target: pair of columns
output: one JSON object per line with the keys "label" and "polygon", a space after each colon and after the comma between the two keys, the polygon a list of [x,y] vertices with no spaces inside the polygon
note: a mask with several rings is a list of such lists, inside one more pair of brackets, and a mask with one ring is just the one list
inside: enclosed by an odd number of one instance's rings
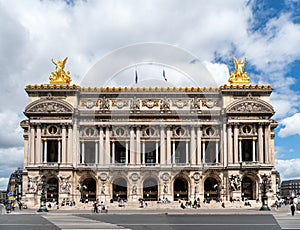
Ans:
{"label": "pair of columns", "polygon": [[[268,125],[264,127],[261,125],[259,125],[258,130],[258,138],[253,138],[252,141],[252,156],[253,162],[256,162],[268,164],[271,163],[270,138],[271,137],[270,130],[270,126]],[[227,128],[227,146],[228,164],[236,164],[242,162],[242,140],[243,140],[239,135],[239,129],[238,125],[233,125],[233,132],[232,129],[232,125],[228,125]],[[258,149],[258,157],[256,157],[256,149]],[[256,147],[256,142],[257,140],[258,148],[256,148]]]}

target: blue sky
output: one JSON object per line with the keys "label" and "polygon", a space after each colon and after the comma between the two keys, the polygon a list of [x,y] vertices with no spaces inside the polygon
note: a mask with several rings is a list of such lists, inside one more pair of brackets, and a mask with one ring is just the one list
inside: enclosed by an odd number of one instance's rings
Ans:
{"label": "blue sky", "polygon": [[[1,65],[0,132],[0,189],[6,189],[9,175],[18,167],[22,167],[23,157],[23,148],[22,131],[18,124],[24,119],[23,111],[29,100],[23,88],[29,84],[45,84],[54,68],[50,58],[59,59],[69,56],[66,69],[70,71],[74,83],[80,85],[88,71],[102,58],[117,49],[134,44],[151,42],[167,44],[187,51],[198,57],[210,72],[218,85],[226,84],[233,67],[232,57],[242,58],[247,57],[246,70],[253,84],[271,84],[274,90],[271,99],[276,112],[274,119],[278,121],[275,143],[276,165],[283,179],[300,178],[300,99],[300,3],[296,0],[257,1],[253,0],[197,0],[167,0],[163,1],[155,0],[140,1],[136,0],[98,0],[73,1],[53,0],[14,0],[8,1],[0,0],[0,61]],[[161,79],[162,66],[138,65],[139,79]],[[110,84],[130,85],[134,84],[134,67],[122,71],[112,80]],[[167,81],[174,85],[189,84],[182,74],[171,66],[166,66]]]}

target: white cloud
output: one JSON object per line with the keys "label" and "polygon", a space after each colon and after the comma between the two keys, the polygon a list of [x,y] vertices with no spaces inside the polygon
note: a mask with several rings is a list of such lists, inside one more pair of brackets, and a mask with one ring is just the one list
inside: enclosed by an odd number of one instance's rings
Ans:
{"label": "white cloud", "polygon": [[7,188],[7,184],[9,180],[10,174],[14,172],[17,168],[22,168],[23,166],[23,150],[22,146],[17,148],[13,147],[11,148],[0,148],[0,155],[2,160],[0,162],[0,190],[6,190]]}
{"label": "white cloud", "polygon": [[[115,49],[135,43],[148,42],[160,42],[174,45],[187,50],[197,56],[202,61],[207,61],[206,66],[214,75],[218,84],[225,84],[229,76],[229,71],[226,65],[222,63],[215,63],[215,58],[230,62],[233,56],[239,58],[246,56],[249,64],[258,71],[252,80],[265,84],[270,83],[276,91],[272,96],[272,102],[276,111],[275,118],[282,119],[286,123],[279,135],[290,135],[294,132],[291,121],[284,118],[298,112],[299,100],[299,93],[289,89],[295,82],[292,77],[285,77],[291,63],[300,58],[299,42],[300,38],[300,25],[292,21],[291,14],[284,13],[270,19],[264,27],[256,31],[250,30],[255,19],[252,10],[252,5],[256,2],[230,0],[222,1],[194,1],[166,0],[138,1],[134,0],[122,1],[74,1],[73,6],[67,5],[63,0],[49,1],[30,0],[24,1],[13,0],[9,1],[0,0],[0,27],[1,31],[0,42],[1,83],[0,114],[1,127],[0,134],[0,149],[8,148],[8,153],[13,146],[18,147],[22,142],[22,134],[18,128],[20,120],[24,118],[22,114],[27,102],[27,96],[23,88],[28,84],[35,84],[48,83],[48,78],[54,67],[51,62],[51,58],[59,59],[70,56],[65,69],[71,72],[73,83],[78,84],[90,68],[103,56]],[[183,75],[170,71],[171,77],[179,78]],[[124,82],[132,82],[130,74]]]}
{"label": "white cloud", "polygon": [[275,166],[277,170],[280,174],[281,178],[281,180],[298,179],[300,178],[300,166],[299,168],[300,162],[300,158],[296,158],[298,159],[282,160],[275,160]]}
{"label": "white cloud", "polygon": [[284,127],[280,129],[279,134],[280,137],[285,137],[293,135],[300,135],[300,113],[296,113],[290,117],[288,117],[284,119],[281,121],[281,125],[284,126]]}

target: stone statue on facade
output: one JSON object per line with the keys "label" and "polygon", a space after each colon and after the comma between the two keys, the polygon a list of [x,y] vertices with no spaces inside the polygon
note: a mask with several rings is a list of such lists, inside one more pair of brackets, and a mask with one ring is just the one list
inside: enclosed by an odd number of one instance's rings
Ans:
{"label": "stone statue on facade", "polygon": [[105,194],[105,182],[103,180],[101,190],[101,194]]}
{"label": "stone statue on facade", "polygon": [[36,193],[37,191],[38,183],[37,179],[38,181],[38,176],[28,176],[28,192],[31,193]]}
{"label": "stone statue on facade", "polygon": [[101,99],[100,100],[100,109],[103,110],[109,110],[110,108],[110,106],[109,99],[108,99],[104,97]]}
{"label": "stone statue on facade", "polygon": [[132,190],[132,195],[136,195],[137,193],[137,186],[135,185],[133,185]]}
{"label": "stone statue on facade", "polygon": [[238,175],[230,175],[229,178],[230,189],[233,191],[236,191],[240,189],[240,181],[241,183],[240,176]]}
{"label": "stone statue on facade", "polygon": [[52,62],[56,67],[56,71],[51,73],[50,77],[49,77],[51,85],[52,84],[70,84],[71,80],[70,75],[69,77],[70,72],[69,71],[65,72],[64,70],[65,64],[68,58],[67,56],[63,61],[57,60],[58,61],[54,61],[52,58]]}
{"label": "stone statue on facade", "polygon": [[139,98],[138,100],[135,96],[131,101],[130,108],[132,110],[139,110],[140,109],[140,105]]}
{"label": "stone statue on facade", "polygon": [[60,176],[61,182],[61,186],[60,186],[62,194],[63,193],[70,193],[71,184],[69,182],[69,178],[72,176],[68,175],[70,176]]}
{"label": "stone statue on facade", "polygon": [[196,96],[193,100],[192,98],[191,105],[191,109],[194,109],[199,110],[200,108],[200,103],[198,98]]}
{"label": "stone statue on facade", "polygon": [[170,100],[169,99],[165,97],[161,102],[160,107],[160,109],[166,111],[166,110],[170,110]]}
{"label": "stone statue on facade", "polygon": [[164,184],[163,191],[166,195],[168,192],[168,185],[166,184]]}

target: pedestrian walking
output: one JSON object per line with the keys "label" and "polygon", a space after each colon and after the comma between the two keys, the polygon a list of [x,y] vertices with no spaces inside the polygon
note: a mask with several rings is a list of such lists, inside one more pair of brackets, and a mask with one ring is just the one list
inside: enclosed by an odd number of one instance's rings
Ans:
{"label": "pedestrian walking", "polygon": [[293,217],[295,213],[295,205],[293,204],[291,204],[291,211]]}

